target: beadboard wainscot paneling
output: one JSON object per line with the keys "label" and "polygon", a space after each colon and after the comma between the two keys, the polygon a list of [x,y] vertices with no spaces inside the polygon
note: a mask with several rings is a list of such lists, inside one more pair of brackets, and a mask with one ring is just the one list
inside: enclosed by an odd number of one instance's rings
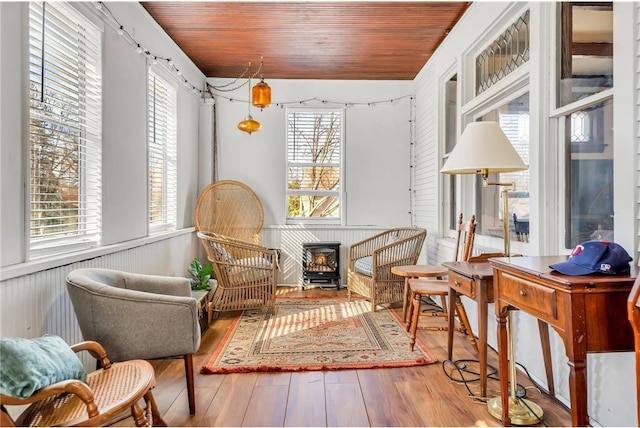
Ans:
{"label": "beadboard wainscot paneling", "polygon": [[[77,343],[83,340],[72,305],[67,293],[65,278],[70,271],[80,268],[107,268],[137,273],[176,276],[187,276],[187,268],[192,258],[200,256],[201,246],[191,228],[184,233],[172,235],[170,238],[152,241],[144,240],[139,244],[126,245],[129,248],[108,252],[108,248],[100,250],[105,254],[22,275],[11,277],[11,270],[16,271],[15,267],[3,268],[2,280],[0,284],[0,301],[2,309],[0,316],[0,336],[32,338],[47,334],[54,334],[60,336],[69,344]],[[95,360],[87,355],[80,355],[87,370],[95,369]],[[112,246],[117,248],[125,245]]]}
{"label": "beadboard wainscot paneling", "polygon": [[438,202],[439,161],[438,157],[437,118],[438,103],[437,98],[436,76],[432,70],[427,70],[424,78],[416,82],[416,103],[415,116],[420,120],[416,120],[414,150],[414,170],[413,209],[415,225],[427,229],[426,247],[427,251],[425,255],[427,263],[436,263],[438,260],[436,252],[437,248],[436,239],[441,236],[438,225],[440,214],[440,206]]}
{"label": "beadboard wainscot paneling", "polygon": [[346,286],[347,276],[347,262],[349,248],[351,244],[358,242],[389,229],[391,227],[357,226],[345,226],[335,227],[304,225],[274,225],[263,228],[261,235],[261,243],[268,247],[280,249],[282,253],[281,266],[278,275],[278,285],[287,285],[302,286],[303,282],[302,273],[302,243],[307,242],[330,241],[340,242],[340,283]]}

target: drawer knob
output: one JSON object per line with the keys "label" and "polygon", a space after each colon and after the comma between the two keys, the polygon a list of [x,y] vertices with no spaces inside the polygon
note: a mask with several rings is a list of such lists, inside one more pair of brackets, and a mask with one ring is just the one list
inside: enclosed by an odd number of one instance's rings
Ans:
{"label": "drawer knob", "polygon": [[524,290],[520,290],[520,295],[524,297],[525,296],[527,295],[527,291],[523,289]]}
{"label": "drawer knob", "polygon": [[455,280],[454,281],[455,286],[460,286],[461,284],[459,281]]}

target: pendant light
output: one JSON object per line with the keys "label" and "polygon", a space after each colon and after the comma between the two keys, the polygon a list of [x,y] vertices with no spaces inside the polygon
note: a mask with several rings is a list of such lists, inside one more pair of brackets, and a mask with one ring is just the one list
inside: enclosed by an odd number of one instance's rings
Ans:
{"label": "pendant light", "polygon": [[255,85],[252,89],[252,104],[257,107],[262,109],[269,106],[271,103],[271,89],[268,84],[264,82],[263,71],[263,57],[261,57],[261,61],[259,69],[260,73],[260,82]]}
{"label": "pendant light", "polygon": [[[252,118],[251,113],[251,107],[252,103],[250,101],[248,104],[248,115],[243,121],[239,122],[237,126],[240,131],[247,132],[250,136],[252,132],[258,131],[261,127],[261,124]],[[249,93],[249,97],[251,97],[251,78],[249,77],[248,83]]]}

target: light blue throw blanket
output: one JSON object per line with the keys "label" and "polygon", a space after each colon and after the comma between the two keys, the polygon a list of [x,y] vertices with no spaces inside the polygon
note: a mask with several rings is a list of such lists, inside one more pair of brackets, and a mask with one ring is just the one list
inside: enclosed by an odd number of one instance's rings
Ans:
{"label": "light blue throw blanket", "polygon": [[68,379],[78,379],[86,382],[86,373],[82,364],[76,354],[61,337],[53,335],[48,335],[34,339],[14,338],[0,338],[0,392],[6,395],[23,398],[29,397],[41,388]]}

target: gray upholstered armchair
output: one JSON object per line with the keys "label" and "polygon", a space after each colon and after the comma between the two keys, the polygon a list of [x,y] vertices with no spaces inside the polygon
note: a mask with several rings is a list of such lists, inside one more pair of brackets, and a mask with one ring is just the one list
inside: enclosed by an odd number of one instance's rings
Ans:
{"label": "gray upholstered armchair", "polygon": [[198,320],[197,301],[191,295],[189,279],[184,278],[137,274],[98,268],[76,269],[68,274],[66,281],[68,290],[84,340],[97,341],[103,345],[112,361],[123,361],[133,359],[154,359],[180,356],[184,358],[190,413],[195,414],[193,355],[200,346],[200,328]]}

